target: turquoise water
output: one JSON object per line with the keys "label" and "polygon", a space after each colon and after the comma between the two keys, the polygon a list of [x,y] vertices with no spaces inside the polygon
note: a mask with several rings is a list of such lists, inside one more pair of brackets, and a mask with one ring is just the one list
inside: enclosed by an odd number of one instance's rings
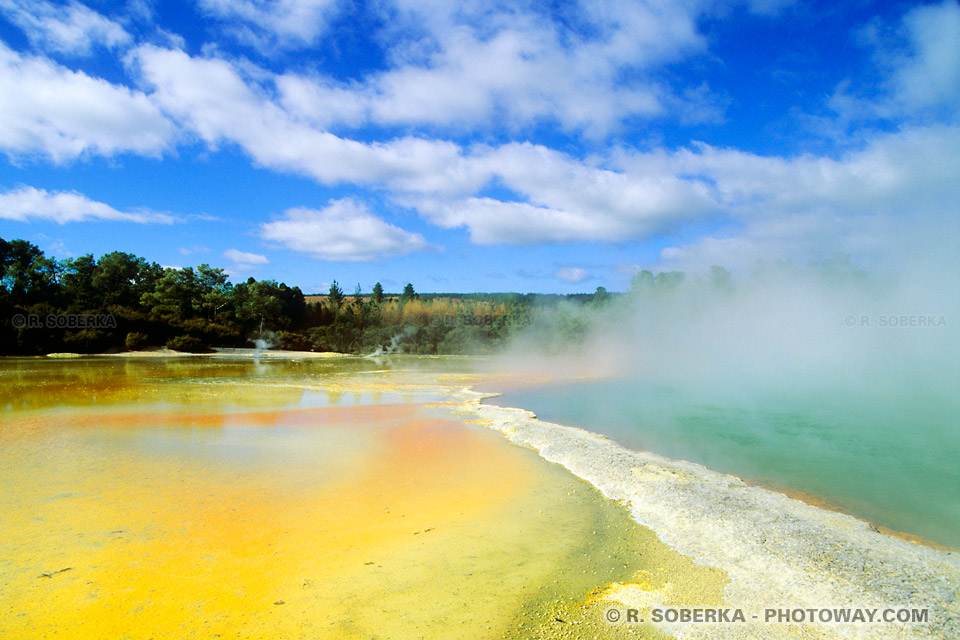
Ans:
{"label": "turquoise water", "polygon": [[811,493],[872,522],[960,549],[960,405],[954,400],[934,397],[835,393],[768,393],[752,397],[743,393],[738,397],[628,380],[606,380],[550,386],[510,393],[493,401],[497,405],[521,407],[533,411],[543,420],[578,426],[609,436],[627,447],[650,451],[675,459],[683,459],[783,490]]}

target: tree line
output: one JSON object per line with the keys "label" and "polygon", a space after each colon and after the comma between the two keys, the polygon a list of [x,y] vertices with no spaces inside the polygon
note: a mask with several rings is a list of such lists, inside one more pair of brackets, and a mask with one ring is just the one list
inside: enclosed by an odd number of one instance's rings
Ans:
{"label": "tree line", "polygon": [[[504,293],[482,294],[418,294],[409,282],[400,294],[387,294],[379,282],[366,294],[359,285],[348,295],[335,280],[326,293],[309,303],[301,290],[273,280],[248,280],[232,284],[224,270],[204,263],[196,267],[167,268],[120,250],[95,258],[92,254],[59,260],[47,256],[36,246],[24,240],[0,240],[0,353],[7,355],[35,355],[54,352],[96,353],[164,347],[194,353],[217,347],[244,347],[258,340],[280,349],[358,353],[393,351],[426,354],[450,354],[488,352],[530,323],[533,316],[545,309],[561,309],[560,302],[602,306],[614,295],[599,287],[595,294],[555,295]],[[109,323],[55,323],[48,318],[97,316],[109,318]],[[580,328],[574,315],[565,320],[561,311],[561,324],[567,338],[574,339]]]}

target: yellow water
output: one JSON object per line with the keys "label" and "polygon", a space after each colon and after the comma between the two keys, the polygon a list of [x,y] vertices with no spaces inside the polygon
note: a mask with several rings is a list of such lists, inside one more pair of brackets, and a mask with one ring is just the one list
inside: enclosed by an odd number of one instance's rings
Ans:
{"label": "yellow water", "polygon": [[[680,557],[567,472],[481,428],[448,419],[437,410],[415,403],[304,407],[295,381],[277,376],[259,381],[256,402],[237,404],[251,380],[233,370],[192,370],[191,379],[129,375],[108,367],[99,379],[93,364],[80,386],[61,385],[64,370],[59,368],[56,401],[34,397],[30,408],[18,407],[7,386],[8,409],[0,415],[0,629],[1,638],[446,638],[561,637],[574,629],[581,638],[622,632],[599,623],[597,594],[613,583],[633,581],[660,590],[673,582],[717,600],[724,576]],[[339,392],[356,382],[356,397],[369,397],[371,378],[357,379],[340,372],[334,381]],[[324,376],[300,379],[303,387],[323,385]],[[26,377],[39,382],[47,368],[45,363]],[[382,386],[387,397],[397,390],[392,382]]]}

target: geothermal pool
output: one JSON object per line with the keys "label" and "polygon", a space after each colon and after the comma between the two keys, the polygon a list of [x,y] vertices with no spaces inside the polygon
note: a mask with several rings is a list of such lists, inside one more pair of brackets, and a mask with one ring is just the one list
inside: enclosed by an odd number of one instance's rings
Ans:
{"label": "geothermal pool", "polygon": [[[601,592],[622,582],[659,590],[669,583],[674,599],[718,604],[726,575],[679,555],[588,484],[497,434],[448,414],[437,385],[455,383],[469,362],[458,359],[393,359],[388,363],[359,358],[280,360],[201,358],[0,359],[0,638],[390,638],[617,637],[621,630],[602,622]],[[645,627],[630,629],[630,637],[663,637]]]}
{"label": "geothermal pool", "polygon": [[545,420],[579,426],[604,434],[630,448],[655,452],[673,459],[687,460],[857,515],[884,527],[960,550],[960,404],[954,399],[904,389],[897,393],[871,395],[863,392],[813,392],[790,389],[782,392],[727,389],[711,394],[709,389],[658,384],[640,380],[595,380],[542,386],[513,392],[492,400],[495,404],[526,408]]}
{"label": "geothermal pool", "polygon": [[[522,410],[495,406],[481,388],[515,388],[525,381],[521,375],[493,371],[498,363],[463,358],[215,357],[118,357],[1,359],[0,381],[0,638],[292,639],[667,638],[730,640],[761,638],[956,638],[960,632],[960,557],[883,534],[859,519],[817,508],[702,466],[643,452],[662,436],[652,426],[632,451],[594,433],[538,420]],[[889,607],[926,613],[918,624],[765,624],[764,609],[828,607]],[[649,614],[665,607],[743,609],[748,621],[737,625],[654,623]],[[602,385],[586,398],[582,389],[546,385],[540,389],[598,412],[606,429],[619,424],[608,413],[610,388]],[[653,417],[670,417],[676,407],[658,405],[652,391],[641,404]],[[611,609],[624,616],[631,609],[645,616],[643,624],[609,624]],[[535,407],[534,399],[512,395],[498,401]],[[768,435],[790,444],[790,428]],[[712,441],[701,432],[693,441],[722,442],[722,428]],[[550,406],[571,410],[556,396]],[[703,450],[729,453],[719,443]]]}

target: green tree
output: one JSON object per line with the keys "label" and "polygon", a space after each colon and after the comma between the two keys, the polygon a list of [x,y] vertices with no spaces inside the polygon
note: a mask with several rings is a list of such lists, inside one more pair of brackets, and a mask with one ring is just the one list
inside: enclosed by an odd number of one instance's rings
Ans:
{"label": "green tree", "polygon": [[283,306],[283,316],[289,320],[289,325],[294,328],[298,328],[302,326],[306,319],[307,313],[307,305],[303,294],[299,287],[295,286],[291,288],[281,282],[278,287],[277,294]]}
{"label": "green tree", "polygon": [[328,300],[332,309],[333,309],[335,313],[338,313],[342,306],[344,301],[344,294],[342,290],[335,279],[330,286],[328,294]]}
{"label": "green tree", "polygon": [[100,308],[103,303],[103,295],[94,285],[94,280],[98,273],[98,265],[91,253],[75,258],[66,259],[62,264],[63,270],[61,282],[68,307],[72,307],[82,310],[92,310]]}
{"label": "green tree", "polygon": [[599,306],[604,304],[609,300],[610,296],[606,288],[602,286],[598,286],[593,296],[592,301],[594,305]]}
{"label": "green tree", "polygon": [[217,314],[227,307],[231,300],[231,295],[233,287],[223,269],[211,267],[207,264],[201,264],[196,271],[197,298],[193,299],[193,309],[200,316],[212,322],[216,320]]}
{"label": "green tree", "polygon": [[378,282],[373,286],[372,293],[372,298],[373,302],[379,305],[383,302],[384,297],[384,293],[383,288],[380,282]]}
{"label": "green tree", "polygon": [[363,302],[363,297],[361,289],[361,285],[358,283],[355,288],[353,296],[354,300],[353,299],[353,304],[358,307],[362,306]]}
{"label": "green tree", "polygon": [[404,288],[400,297],[401,302],[406,302],[413,299],[417,297],[417,295],[412,284],[413,283],[407,283]]}
{"label": "green tree", "polygon": [[51,301],[57,292],[61,265],[55,260],[46,257],[38,247],[24,240],[13,240],[9,242],[0,239],[0,295],[9,302],[16,305],[26,305]]}
{"label": "green tree", "polygon": [[631,288],[633,292],[665,291],[674,289],[678,287],[684,282],[686,277],[684,273],[680,271],[660,272],[655,275],[650,270],[643,270],[634,276],[631,280]]}
{"label": "green tree", "polygon": [[286,328],[287,320],[283,315],[283,304],[280,297],[280,288],[274,280],[259,281],[249,278],[246,284],[235,285],[233,292],[234,306],[237,318],[248,332],[258,330],[262,321],[263,326],[271,329]]}
{"label": "green tree", "polygon": [[194,300],[201,295],[197,283],[197,275],[191,267],[187,267],[180,269],[167,268],[155,285],[152,291],[142,294],[141,303],[152,319],[157,320],[170,324],[179,324],[195,315]]}
{"label": "green tree", "polygon": [[151,269],[144,259],[128,253],[116,251],[102,256],[96,264],[96,270],[92,280],[92,285],[96,290],[100,301],[103,306],[112,305],[121,305],[134,308],[139,302],[140,298],[148,289],[150,282]]}

